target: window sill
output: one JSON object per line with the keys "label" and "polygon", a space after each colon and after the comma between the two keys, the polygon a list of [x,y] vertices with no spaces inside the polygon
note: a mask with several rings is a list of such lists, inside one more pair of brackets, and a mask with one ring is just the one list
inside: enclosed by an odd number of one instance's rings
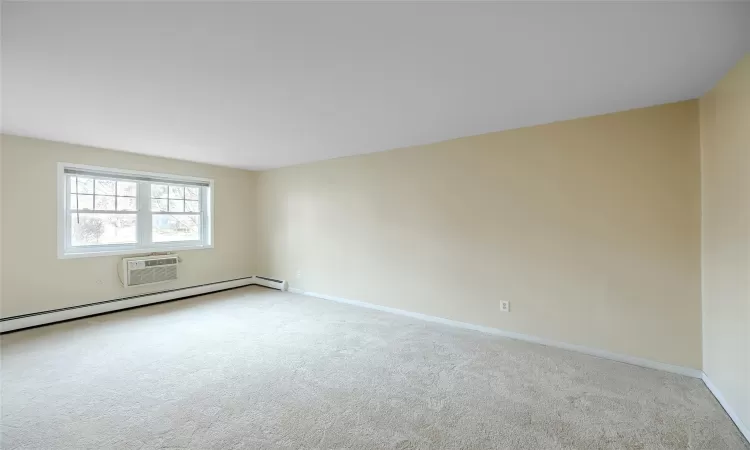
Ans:
{"label": "window sill", "polygon": [[58,254],[58,259],[71,259],[110,256],[124,256],[147,255],[152,253],[156,253],[212,249],[214,245],[176,245],[166,246],[161,246],[138,248],[102,249],[102,250],[62,252]]}

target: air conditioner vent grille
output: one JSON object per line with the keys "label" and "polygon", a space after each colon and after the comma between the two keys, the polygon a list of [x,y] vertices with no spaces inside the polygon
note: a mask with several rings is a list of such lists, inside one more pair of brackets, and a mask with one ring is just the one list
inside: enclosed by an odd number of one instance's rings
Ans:
{"label": "air conditioner vent grille", "polygon": [[125,287],[138,286],[166,282],[178,279],[178,271],[179,259],[175,256],[156,256],[158,257],[136,258],[125,258],[123,261],[123,279]]}
{"label": "air conditioner vent grille", "polygon": [[134,286],[139,285],[155,283],[174,280],[177,279],[177,268],[175,264],[170,266],[149,268],[143,269],[138,269],[130,271],[130,285]]}

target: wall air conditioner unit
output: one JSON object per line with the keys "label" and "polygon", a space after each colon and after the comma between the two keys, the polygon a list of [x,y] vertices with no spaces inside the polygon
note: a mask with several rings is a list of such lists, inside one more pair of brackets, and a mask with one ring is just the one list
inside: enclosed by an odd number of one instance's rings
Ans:
{"label": "wall air conditioner unit", "polygon": [[122,261],[122,275],[121,280],[125,287],[130,287],[160,283],[176,280],[179,261],[178,255],[161,255],[156,256],[125,258]]}

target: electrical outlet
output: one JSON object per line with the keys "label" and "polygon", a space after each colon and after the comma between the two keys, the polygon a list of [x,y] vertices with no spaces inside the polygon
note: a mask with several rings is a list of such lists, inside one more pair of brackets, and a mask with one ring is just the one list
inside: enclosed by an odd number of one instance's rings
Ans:
{"label": "electrical outlet", "polygon": [[501,301],[501,305],[500,303],[502,313],[503,312],[510,312],[510,305],[509,301]]}
{"label": "electrical outlet", "polygon": [[298,279],[302,278],[302,274],[301,270],[298,269],[296,272],[296,278]]}

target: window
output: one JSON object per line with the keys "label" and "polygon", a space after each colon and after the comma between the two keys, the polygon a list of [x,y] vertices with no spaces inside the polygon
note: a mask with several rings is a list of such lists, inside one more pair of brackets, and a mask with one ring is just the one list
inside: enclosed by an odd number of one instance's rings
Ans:
{"label": "window", "polygon": [[212,180],[66,164],[60,164],[60,183],[59,254],[60,258],[87,256],[141,253],[171,250],[205,248],[211,248],[211,206]]}

